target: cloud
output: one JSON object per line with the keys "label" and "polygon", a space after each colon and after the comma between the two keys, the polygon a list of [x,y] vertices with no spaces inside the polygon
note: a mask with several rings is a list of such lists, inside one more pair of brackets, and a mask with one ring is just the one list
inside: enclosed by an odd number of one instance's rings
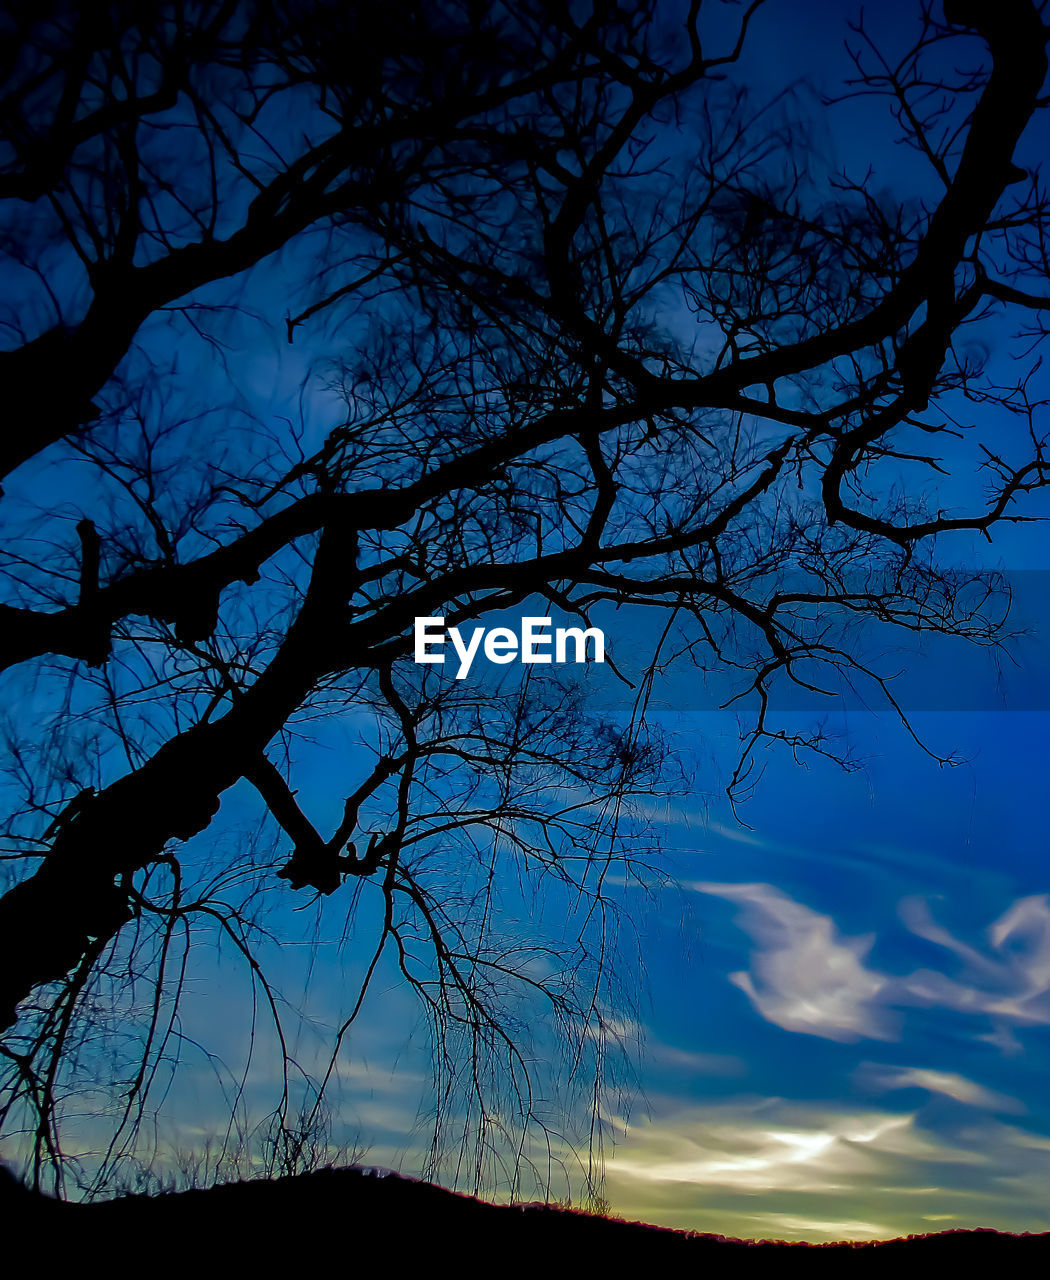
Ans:
{"label": "cloud", "polygon": [[831,917],[817,913],[769,884],[724,884],[696,881],[690,888],[740,904],[739,922],[755,943],[750,972],[734,972],[729,980],[744,991],[761,1017],[785,1029],[849,1043],[862,1038],[892,1039],[893,1029],[881,999],[890,979],[868,968],[863,962],[875,936],[851,939],[840,936]]}
{"label": "cloud", "polygon": [[895,1114],[879,1109],[791,1102],[781,1099],[743,1099],[699,1107],[664,1099],[653,1118],[630,1126],[607,1166],[607,1189],[616,1214],[745,1237],[771,1237],[818,1240],[884,1238],[944,1225],[1038,1230],[1049,1225],[1050,1176],[1045,1163],[1047,1138],[992,1120],[947,1138],[923,1129],[915,1113]]}
{"label": "cloud", "polygon": [[645,1035],[645,1028],[636,1020],[611,1013],[600,1013],[595,1022],[589,1022],[582,1031],[585,1039],[609,1041],[621,1047],[625,1047],[641,1042]]}
{"label": "cloud", "polygon": [[906,898],[898,908],[902,920],[912,933],[947,950],[963,962],[963,972],[958,980],[935,971],[921,970],[903,981],[903,990],[909,1001],[990,1016],[997,1029],[994,1036],[985,1038],[1010,1048],[1009,1025],[1050,1025],[1050,898],[1045,894],[1018,899],[986,931],[988,950],[983,952],[956,939],[948,930],[934,921],[924,899]]}
{"label": "cloud", "polygon": [[729,980],[746,994],[761,1018],[787,1030],[843,1042],[865,1039],[897,1039],[898,1011],[912,1005],[989,1018],[993,1029],[975,1036],[1010,1055],[1021,1049],[1012,1029],[1023,1026],[1050,1025],[1050,895],[1020,898],[984,931],[988,944],[982,948],[962,941],[933,919],[926,901],[912,897],[900,902],[899,916],[911,933],[947,951],[963,968],[957,978],[937,970],[922,969],[905,976],[892,976],[868,967],[866,960],[875,936],[843,937],[831,916],[822,915],[767,883],[728,884],[695,881],[687,888],[739,904],[737,922],[753,941],[749,970],[729,974]]}
{"label": "cloud", "polygon": [[650,1062],[671,1072],[695,1076],[735,1077],[747,1074],[748,1065],[744,1059],[731,1055],[686,1050],[657,1041],[648,1043],[646,1047],[646,1057]]}
{"label": "cloud", "polygon": [[[635,1150],[617,1151],[613,1166],[618,1176],[653,1182],[688,1182],[696,1185],[731,1186],[751,1191],[786,1190],[826,1191],[838,1189],[845,1175],[871,1169],[883,1153],[914,1159],[937,1160],[943,1150],[915,1129],[914,1116],[870,1111],[834,1113],[810,1104],[795,1104],[773,1099],[754,1104],[713,1106],[677,1117],[673,1125],[654,1125],[628,1130]],[[966,1152],[953,1154],[972,1159]]]}
{"label": "cloud", "polygon": [[854,1075],[858,1083],[872,1091],[887,1092],[908,1088],[917,1088],[941,1095],[964,1104],[994,1112],[1021,1113],[1026,1109],[1018,1100],[995,1092],[956,1073],[924,1068],[895,1066],[887,1064],[863,1063]]}

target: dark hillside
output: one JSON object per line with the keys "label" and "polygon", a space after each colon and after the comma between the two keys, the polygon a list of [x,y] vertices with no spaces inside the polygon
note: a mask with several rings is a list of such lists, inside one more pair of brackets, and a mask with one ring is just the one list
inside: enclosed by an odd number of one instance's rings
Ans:
{"label": "dark hillside", "polygon": [[132,1197],[87,1206],[57,1202],[25,1192],[4,1178],[4,1242],[45,1240],[48,1263],[114,1260],[114,1250],[146,1272],[174,1270],[210,1274],[221,1264],[260,1266],[321,1265],[335,1248],[340,1271],[375,1267],[400,1275],[406,1266],[427,1270],[485,1265],[512,1272],[516,1266],[584,1261],[617,1268],[670,1263],[737,1267],[785,1255],[835,1255],[849,1267],[883,1263],[896,1267],[902,1251],[929,1265],[953,1265],[965,1259],[1029,1264],[1050,1255],[1050,1234],[1013,1236],[991,1231],[954,1231],[870,1244],[811,1245],[745,1241],[669,1230],[540,1205],[516,1207],[493,1205],[422,1182],[350,1168],[269,1181],[244,1182],[152,1198]]}

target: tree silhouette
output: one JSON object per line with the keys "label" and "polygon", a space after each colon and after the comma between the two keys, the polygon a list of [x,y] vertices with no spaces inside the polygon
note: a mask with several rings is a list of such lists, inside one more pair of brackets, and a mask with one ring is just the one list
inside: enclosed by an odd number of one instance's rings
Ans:
{"label": "tree silhouette", "polygon": [[[615,863],[657,859],[656,838],[634,803],[673,781],[657,734],[646,726],[644,679],[621,716],[601,712],[557,671],[496,686],[442,679],[412,662],[415,617],[470,624],[540,604],[585,626],[603,606],[644,608],[686,636],[689,660],[736,671],[757,705],[730,788],[745,788],[760,743],[829,752],[830,744],[776,727],[768,698],[778,679],[819,690],[824,668],[870,676],[834,628],[850,617],[995,640],[981,579],[938,569],[938,537],[1024,518],[1018,502],[1048,478],[1040,423],[1047,205],[1037,173],[1014,161],[1019,139],[1044,102],[1046,28],[1031,0],[916,9],[903,56],[852,28],[857,80],[828,112],[873,95],[924,168],[893,194],[831,169],[808,142],[799,95],[765,101],[739,68],[760,7],[455,3],[38,3],[9,6],[0,174],[8,293],[3,318],[5,585],[0,647],[8,690],[5,862],[11,885],[0,901],[0,1016],[8,1033],[6,1117],[34,1133],[36,1170],[62,1165],[62,1097],[101,1072],[118,1095],[110,1157],[139,1120],[160,1062],[174,1051],[186,957],[202,930],[224,935],[244,958],[280,1026],[281,1007],[255,952],[264,905],[291,895],[347,902],[348,928],[375,895],[375,951],[336,1039],[350,1026],[381,956],[389,951],[435,1021],[438,1066],[475,1091],[481,1128],[508,1125],[485,1108],[484,1049],[502,1057],[516,1082],[522,1126],[534,1117],[517,1002],[540,997],[582,1047],[601,1040],[608,980],[606,873]],[[315,727],[350,717],[371,727],[370,751],[324,779],[337,807],[303,798],[305,743]],[[499,930],[496,869],[564,906],[570,928],[555,940]],[[286,1080],[278,1126],[290,1168],[318,1112],[318,1092],[298,1111]],[[126,1076],[103,1060],[131,1004],[142,1011]],[[1015,375],[1004,385],[987,337],[1011,333]],[[239,804],[236,831],[215,815]]]}

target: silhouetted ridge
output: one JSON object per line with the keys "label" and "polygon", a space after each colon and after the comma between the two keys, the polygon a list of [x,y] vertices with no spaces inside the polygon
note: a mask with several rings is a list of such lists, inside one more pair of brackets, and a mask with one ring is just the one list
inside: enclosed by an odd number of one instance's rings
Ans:
{"label": "silhouetted ridge", "polygon": [[348,1167],[277,1179],[243,1182],[152,1197],[131,1196],[90,1205],[64,1203],[30,1193],[5,1177],[0,1185],[0,1204],[6,1217],[37,1238],[40,1228],[47,1230],[49,1259],[66,1248],[81,1259],[125,1250],[148,1270],[197,1266],[206,1259],[209,1273],[221,1261],[272,1266],[319,1259],[317,1249],[343,1248],[349,1269],[356,1269],[376,1250],[399,1272],[405,1264],[460,1266],[486,1256],[513,1271],[514,1264],[576,1259],[620,1267],[676,1261],[687,1264],[755,1261],[789,1250],[877,1258],[894,1266],[891,1256],[906,1251],[933,1262],[995,1258],[1026,1262],[1050,1256],[1050,1233],[1013,1235],[990,1230],[954,1230],[887,1241],[809,1245],[797,1242],[743,1241],[722,1236],[672,1230],[540,1204],[499,1206],[394,1174]]}

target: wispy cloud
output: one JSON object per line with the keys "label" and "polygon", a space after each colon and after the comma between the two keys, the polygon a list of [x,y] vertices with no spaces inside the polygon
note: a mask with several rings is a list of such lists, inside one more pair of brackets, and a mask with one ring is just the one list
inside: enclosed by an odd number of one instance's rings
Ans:
{"label": "wispy cloud", "polygon": [[863,1087],[874,1092],[889,1092],[902,1089],[915,1088],[946,1097],[958,1102],[992,1112],[1009,1113],[1023,1113],[1026,1109],[1020,1101],[989,1089],[957,1073],[927,1068],[895,1066],[887,1064],[863,1063],[854,1075],[855,1080]]}
{"label": "wispy cloud", "polygon": [[630,1127],[608,1166],[609,1195],[617,1213],[730,1234],[823,1240],[889,1237],[918,1229],[920,1224],[1039,1229],[1050,1224],[1045,1206],[1050,1196],[1043,1137],[998,1122],[986,1122],[969,1132],[944,1138],[923,1129],[916,1114],[769,1099],[683,1107],[667,1099],[656,1118]]}
{"label": "wispy cloud", "polygon": [[659,1042],[649,1041],[646,1045],[646,1055],[647,1061],[670,1072],[684,1074],[691,1076],[736,1077],[747,1074],[748,1066],[744,1059],[731,1055],[692,1051]]}
{"label": "wispy cloud", "polygon": [[983,951],[960,941],[932,918],[927,902],[911,897],[900,904],[900,917],[912,933],[947,950],[963,963],[963,972],[955,980],[937,971],[921,970],[905,980],[905,989],[911,1000],[963,1012],[988,1015],[1000,1029],[1015,1025],[1050,1025],[1050,899],[1046,894],[1017,899],[986,931],[987,949]]}
{"label": "wispy cloud", "polygon": [[958,976],[925,968],[901,977],[882,973],[865,963],[876,935],[853,938],[842,935],[832,917],[819,913],[767,883],[729,884],[694,881],[689,888],[739,905],[737,922],[753,941],[749,969],[728,974],[729,980],[745,992],[759,1016],[783,1029],[839,1041],[898,1038],[898,1011],[910,1005],[990,1018],[992,1031],[974,1036],[1010,1053],[1019,1048],[1013,1028],[1050,1024],[1050,897],[1042,895],[1018,899],[985,930],[985,947],[963,942],[934,920],[925,899],[909,898],[900,903],[899,916],[911,933],[944,949],[962,969]]}
{"label": "wispy cloud", "polygon": [[741,905],[738,921],[756,944],[749,971],[732,972],[729,979],[746,993],[758,1013],[769,1022],[789,1030],[847,1042],[864,1038],[891,1039],[894,1029],[881,1000],[889,979],[864,965],[864,959],[873,944],[874,936],[849,939],[840,935],[833,920],[790,898],[769,884],[725,884],[697,881],[691,888]]}

